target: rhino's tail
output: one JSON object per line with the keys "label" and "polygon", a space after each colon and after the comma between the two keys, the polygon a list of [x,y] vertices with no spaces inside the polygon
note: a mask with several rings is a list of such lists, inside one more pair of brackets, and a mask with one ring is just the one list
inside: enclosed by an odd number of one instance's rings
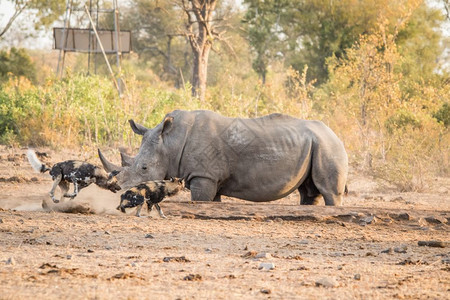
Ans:
{"label": "rhino's tail", "polygon": [[32,149],[28,149],[27,154],[27,156],[28,160],[33,168],[34,169],[38,172],[43,173],[50,170],[50,168],[46,167],[38,158],[36,154]]}
{"label": "rhino's tail", "polygon": [[346,183],[344,191],[344,195],[347,196],[349,191],[348,192],[348,187]]}

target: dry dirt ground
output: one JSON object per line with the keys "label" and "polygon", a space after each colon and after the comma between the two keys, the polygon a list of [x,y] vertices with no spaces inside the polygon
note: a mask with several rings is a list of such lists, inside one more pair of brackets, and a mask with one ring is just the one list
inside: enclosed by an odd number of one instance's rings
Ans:
{"label": "dry dirt ground", "polygon": [[[282,200],[266,203],[254,203],[228,198],[221,203],[190,203],[188,191],[164,201],[161,206],[168,219],[160,219],[156,211],[139,219],[133,215],[134,211],[122,214],[115,210],[120,196],[91,186],[83,190],[75,200],[53,205],[49,203],[48,192],[52,184],[48,174],[34,174],[25,157],[25,149],[14,149],[0,146],[0,299],[183,299],[450,299],[450,236],[449,232],[450,210],[450,178],[438,178],[424,193],[400,193],[386,186],[351,172],[349,180],[350,193],[342,207],[299,206],[297,192]],[[64,159],[86,159],[97,164],[97,158],[71,151],[57,152],[46,149],[47,161],[55,163]],[[45,211],[42,207],[43,201],[50,206]]]}

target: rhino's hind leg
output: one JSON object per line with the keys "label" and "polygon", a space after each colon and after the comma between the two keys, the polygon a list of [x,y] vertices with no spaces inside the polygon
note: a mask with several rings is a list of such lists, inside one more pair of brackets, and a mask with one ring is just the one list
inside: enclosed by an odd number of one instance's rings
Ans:
{"label": "rhino's hind leg", "polygon": [[191,200],[194,201],[212,201],[214,200],[217,193],[217,184],[208,178],[196,177],[197,178],[193,178],[190,182]]}
{"label": "rhino's hind leg", "polygon": [[321,198],[321,194],[320,193],[314,184],[310,176],[299,186],[298,190],[300,194],[300,205],[318,205]]}

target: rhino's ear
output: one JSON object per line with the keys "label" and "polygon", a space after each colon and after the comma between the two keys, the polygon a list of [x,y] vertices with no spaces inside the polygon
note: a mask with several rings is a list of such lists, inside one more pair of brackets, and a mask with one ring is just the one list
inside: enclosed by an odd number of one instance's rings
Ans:
{"label": "rhino's ear", "polygon": [[161,136],[162,135],[170,131],[171,128],[173,123],[173,117],[169,116],[168,116],[164,119],[163,123],[163,127],[161,132]]}
{"label": "rhino's ear", "polygon": [[129,122],[132,129],[135,133],[141,135],[145,135],[145,134],[148,130],[149,129],[141,125],[136,123],[131,119],[130,118]]}

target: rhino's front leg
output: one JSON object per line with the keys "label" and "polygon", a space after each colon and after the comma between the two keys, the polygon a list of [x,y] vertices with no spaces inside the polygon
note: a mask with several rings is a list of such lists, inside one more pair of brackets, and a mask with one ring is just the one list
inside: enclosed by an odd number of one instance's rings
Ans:
{"label": "rhino's front leg", "polygon": [[212,201],[214,200],[217,193],[217,184],[210,179],[207,178],[197,177],[190,180],[191,201]]}

